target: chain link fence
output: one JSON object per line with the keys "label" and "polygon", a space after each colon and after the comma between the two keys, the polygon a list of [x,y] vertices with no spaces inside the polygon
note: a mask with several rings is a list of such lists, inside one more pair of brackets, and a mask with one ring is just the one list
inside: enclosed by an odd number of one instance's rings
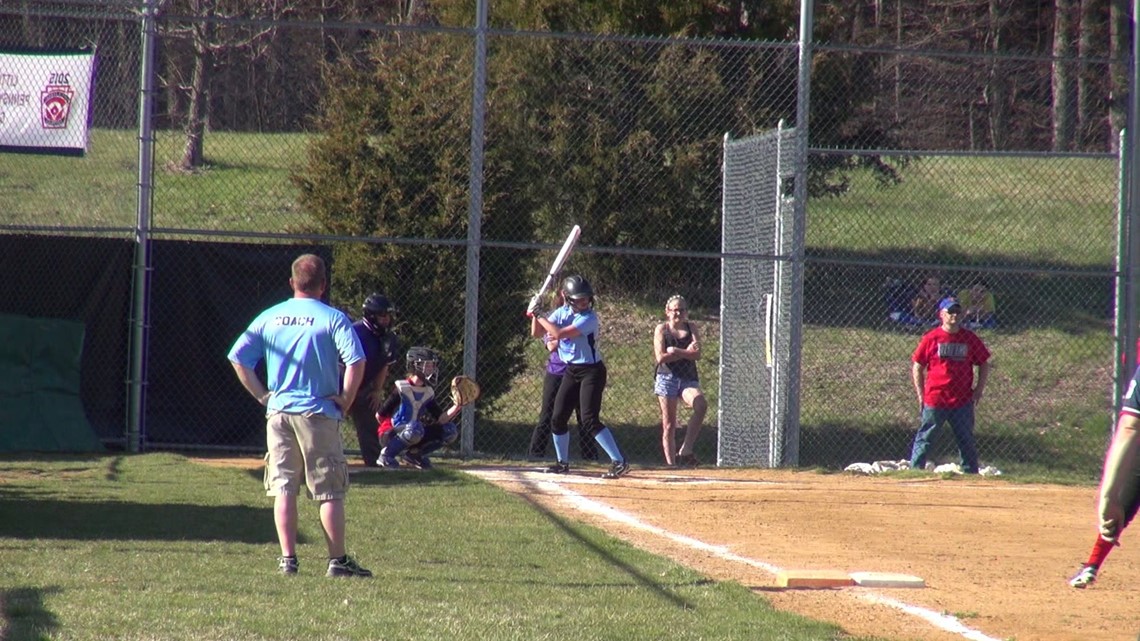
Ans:
{"label": "chain link fence", "polygon": [[[705,342],[700,379],[711,409],[695,454],[706,463],[718,459],[722,141],[796,122],[797,43],[536,33],[385,15],[329,17],[308,4],[250,5],[232,13],[164,4],[148,33],[145,4],[32,0],[0,7],[0,51],[95,47],[98,64],[89,152],[82,158],[0,154],[0,232],[8,246],[44,253],[36,263],[5,258],[6,273],[34,292],[0,312],[85,320],[89,329],[83,355],[84,402],[99,437],[116,448],[255,449],[262,447],[263,423],[224,359],[227,348],[260,308],[288,296],[288,263],[303,250],[327,255],[333,269],[330,301],[357,319],[369,292],[384,291],[399,309],[393,325],[403,347],[428,344],[444,354],[444,374],[474,373],[488,394],[464,420],[463,456],[525,458],[539,407],[545,352],[522,313],[567,230],[577,222],[585,232],[566,273],[582,273],[594,283],[610,380],[601,415],[633,462],[662,465],[660,409],[653,393],[652,336],[670,294],[684,294]],[[1089,477],[1097,472],[1112,418],[1119,346],[1114,337],[1121,170],[1106,101],[1075,102],[1059,139],[1050,94],[1053,57],[863,49],[822,43],[813,48],[807,171],[799,421],[796,465],[841,468],[852,462],[906,458],[919,417],[909,374],[910,354],[929,322],[913,317],[912,298],[929,278],[941,296],[982,284],[996,301],[996,324],[977,330],[994,354],[994,368],[977,426],[982,461],[1004,470]],[[1120,70],[1110,60],[1072,59],[1088,77],[1107,79]],[[92,282],[118,284],[112,305],[99,305]],[[931,458],[955,460],[952,438],[943,433]],[[87,263],[87,280],[51,263]],[[124,243],[113,260],[103,260],[104,242]],[[140,128],[139,105],[148,98],[154,111]],[[346,445],[355,447],[355,430],[345,425]]]}

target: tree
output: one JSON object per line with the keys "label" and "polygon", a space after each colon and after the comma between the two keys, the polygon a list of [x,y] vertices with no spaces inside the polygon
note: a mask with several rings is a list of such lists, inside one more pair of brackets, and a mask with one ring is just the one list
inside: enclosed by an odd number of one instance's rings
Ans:
{"label": "tree", "polygon": [[[252,54],[258,52],[257,44],[277,36],[277,22],[295,8],[290,2],[274,0],[177,0],[180,4],[169,8],[185,10],[190,18],[185,24],[173,21],[168,22],[167,37],[185,40],[189,46],[189,79],[185,78],[177,64],[171,66],[171,77],[176,89],[186,96],[187,106],[183,124],[184,146],[176,169],[183,171],[195,171],[205,164],[204,142],[206,130],[210,119],[212,78],[217,69],[218,57],[241,48]],[[237,26],[229,23],[239,19],[253,22]]]}
{"label": "tree", "polygon": [[1110,69],[1110,85],[1108,89],[1109,101],[1109,117],[1111,125],[1109,148],[1118,151],[1120,133],[1126,125],[1127,115],[1129,76],[1130,68],[1121,61],[1127,61],[1131,58],[1130,51],[1132,30],[1130,14],[1131,4],[1128,0],[1110,0],[1109,56],[1112,60],[1121,62]]}
{"label": "tree", "polygon": [[[990,146],[994,150],[1003,150],[1007,148],[1011,107],[1009,86],[1010,80],[1000,57],[1006,45],[1009,18],[1007,1],[999,0],[988,0],[987,38],[989,51],[995,56],[988,61],[986,80],[982,95],[982,100],[985,107],[987,130]],[[981,144],[972,144],[970,149],[982,149]]]}
{"label": "tree", "polygon": [[[236,106],[224,121],[227,127],[245,130],[298,129],[309,113],[307,106],[319,93],[320,65],[324,59],[335,60],[341,51],[354,51],[361,43],[361,33],[355,30],[323,31],[316,41],[303,30],[289,29],[289,19],[312,19],[321,23],[388,19],[400,9],[390,4],[329,3],[325,0],[168,0],[162,25],[169,50],[166,83],[176,96],[171,106],[177,114],[177,104],[185,101],[185,110],[181,117],[185,142],[176,169],[192,172],[205,164],[204,137],[214,117],[215,102]],[[272,107],[283,113],[269,117],[266,112]]]}
{"label": "tree", "polygon": [[1098,107],[1104,104],[1096,98],[1102,84],[1097,82],[1095,67],[1085,62],[1089,59],[1097,57],[1097,44],[1104,41],[1105,30],[1099,17],[1104,6],[1099,0],[1080,0],[1080,20],[1078,33],[1077,54],[1080,59],[1077,77],[1076,117],[1081,134],[1077,140],[1088,138],[1095,139],[1102,123],[1107,121],[1106,115],[1095,113]]}
{"label": "tree", "polygon": [[[321,233],[362,238],[436,239],[437,243],[345,243],[335,247],[334,256],[340,291],[367,292],[376,287],[387,292],[405,308],[414,307],[416,322],[400,331],[407,344],[428,344],[441,352],[446,363],[462,363],[464,320],[465,239],[469,205],[471,53],[468,39],[403,33],[398,40],[377,41],[367,63],[341,64],[330,75],[335,90],[326,92],[318,127],[321,133],[311,144],[304,165],[294,176],[302,205],[314,217]],[[522,186],[530,170],[520,146],[525,142],[493,121],[488,123],[482,231],[485,238],[531,238],[529,218],[517,214],[534,208]],[[482,251],[480,272],[496,275],[480,283],[480,315],[486,318],[516,318],[525,306],[524,292],[530,283],[518,252]],[[484,381],[485,398],[493,404],[522,365],[524,332],[498,323],[479,324],[479,368],[492,367],[499,374]],[[493,87],[487,98],[494,109],[513,114],[524,113],[511,93]]]}
{"label": "tree", "polygon": [[1070,151],[1073,147],[1076,129],[1076,111],[1074,107],[1075,88],[1072,57],[1074,56],[1073,25],[1074,0],[1054,0],[1055,11],[1054,18],[1052,81],[1052,150],[1057,151]]}

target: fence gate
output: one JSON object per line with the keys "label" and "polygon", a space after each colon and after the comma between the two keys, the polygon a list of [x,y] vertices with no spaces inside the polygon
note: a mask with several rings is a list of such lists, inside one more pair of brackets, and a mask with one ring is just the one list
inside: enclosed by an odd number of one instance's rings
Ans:
{"label": "fence gate", "polygon": [[795,212],[792,188],[795,171],[795,129],[784,129],[781,122],[780,129],[741,139],[724,141],[722,209],[721,322],[718,465],[775,467],[798,459],[798,427],[786,425],[789,387],[793,219]]}

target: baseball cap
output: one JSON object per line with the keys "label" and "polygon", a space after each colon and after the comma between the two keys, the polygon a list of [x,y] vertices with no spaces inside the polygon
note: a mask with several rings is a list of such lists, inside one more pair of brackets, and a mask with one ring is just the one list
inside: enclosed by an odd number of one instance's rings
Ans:
{"label": "baseball cap", "polygon": [[950,296],[941,300],[939,307],[939,311],[947,310],[952,307],[959,307],[960,309],[960,304],[956,297]]}

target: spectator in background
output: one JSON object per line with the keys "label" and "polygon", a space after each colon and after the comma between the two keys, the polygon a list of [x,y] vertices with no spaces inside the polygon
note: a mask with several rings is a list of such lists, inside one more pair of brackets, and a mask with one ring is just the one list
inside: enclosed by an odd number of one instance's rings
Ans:
{"label": "spectator in background", "polygon": [[[921,423],[913,442],[910,464],[913,469],[923,470],[927,459],[927,452],[933,432],[944,423],[949,423],[958,445],[963,472],[973,474],[980,470],[974,431],[976,405],[983,397],[988,378],[990,352],[980,338],[971,331],[961,327],[962,306],[954,297],[946,297],[938,306],[941,325],[923,335],[912,355],[912,382],[921,409]],[[976,366],[978,371],[975,385],[974,370]]]}
{"label": "spectator in background", "polygon": [[884,301],[887,311],[887,318],[891,321],[898,323],[906,323],[911,314],[911,296],[912,290],[906,282],[898,278],[888,277],[883,284]]}
{"label": "spectator in background", "polygon": [[[693,452],[707,409],[707,403],[699,384],[696,362],[702,355],[697,329],[688,319],[688,307],[686,299],[678,294],[667,299],[665,307],[666,321],[658,324],[655,330],[653,345],[656,366],[654,391],[658,398],[661,412],[662,444],[666,465],[677,465],[687,467],[694,467],[700,464]],[[677,449],[675,443],[675,434],[678,428],[678,409],[680,400],[692,409],[682,445]]]}
{"label": "spectator in background", "polygon": [[963,308],[963,314],[962,325],[968,329],[993,328],[997,326],[996,309],[996,301],[985,280],[979,277],[973,281],[969,287],[958,292],[958,299]]}
{"label": "spectator in background", "polygon": [[939,324],[939,303],[944,297],[940,279],[934,275],[928,275],[911,300],[911,314],[916,324],[935,325]]}

